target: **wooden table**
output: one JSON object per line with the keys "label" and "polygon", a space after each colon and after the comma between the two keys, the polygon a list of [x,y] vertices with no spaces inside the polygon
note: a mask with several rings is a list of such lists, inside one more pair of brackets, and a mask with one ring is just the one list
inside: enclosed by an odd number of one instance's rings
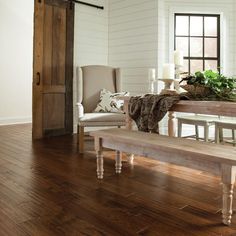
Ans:
{"label": "wooden table", "polygon": [[[215,115],[234,117],[236,117],[236,103],[234,102],[212,101],[199,101],[181,100],[171,108],[171,109],[168,113],[168,132],[169,136],[175,136],[176,132],[175,116],[175,112],[196,113],[200,114]],[[128,109],[128,105],[130,97],[131,96],[122,96],[124,97],[119,97],[119,99],[124,100],[124,108],[126,115],[126,128],[131,129],[132,125],[132,120],[129,116]]]}

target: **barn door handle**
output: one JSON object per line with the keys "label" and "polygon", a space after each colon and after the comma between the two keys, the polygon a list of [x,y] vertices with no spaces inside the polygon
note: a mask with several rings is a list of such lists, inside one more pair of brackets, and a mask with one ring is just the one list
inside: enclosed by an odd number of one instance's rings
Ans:
{"label": "barn door handle", "polygon": [[36,79],[37,83],[36,81],[36,85],[40,85],[41,80],[40,73],[38,71],[36,75],[37,76]]}

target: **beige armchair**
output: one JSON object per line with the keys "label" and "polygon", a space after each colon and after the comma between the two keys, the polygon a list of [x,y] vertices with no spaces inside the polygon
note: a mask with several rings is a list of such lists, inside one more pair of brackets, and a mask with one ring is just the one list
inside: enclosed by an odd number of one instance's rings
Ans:
{"label": "beige armchair", "polygon": [[77,138],[79,153],[84,153],[84,127],[99,127],[116,126],[120,127],[125,125],[125,115],[121,113],[101,113],[93,112],[97,105],[99,101],[100,97],[100,91],[104,88],[112,92],[117,92],[121,91],[121,82],[120,69],[99,65],[88,65],[90,66],[77,67],[77,81],[78,95],[77,99],[78,113],[78,117]]}

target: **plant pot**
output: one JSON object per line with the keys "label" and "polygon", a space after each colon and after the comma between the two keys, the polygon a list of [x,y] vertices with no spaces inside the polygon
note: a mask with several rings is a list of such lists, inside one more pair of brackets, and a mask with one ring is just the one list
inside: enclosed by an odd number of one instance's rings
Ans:
{"label": "plant pot", "polygon": [[213,94],[212,90],[208,87],[201,85],[190,85],[186,84],[188,85],[181,85],[181,87],[187,91],[190,96],[195,97],[202,98],[207,97]]}

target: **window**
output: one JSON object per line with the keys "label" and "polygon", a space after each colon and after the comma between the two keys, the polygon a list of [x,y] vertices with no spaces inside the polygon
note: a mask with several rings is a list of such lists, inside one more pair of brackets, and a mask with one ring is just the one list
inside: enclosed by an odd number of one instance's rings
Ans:
{"label": "window", "polygon": [[184,55],[184,66],[183,70],[190,73],[193,73],[197,71],[203,71],[209,69],[215,70],[219,70],[220,66],[220,15],[198,14],[181,14],[177,13],[179,14],[175,14],[175,20],[174,45],[175,49],[183,51]]}

